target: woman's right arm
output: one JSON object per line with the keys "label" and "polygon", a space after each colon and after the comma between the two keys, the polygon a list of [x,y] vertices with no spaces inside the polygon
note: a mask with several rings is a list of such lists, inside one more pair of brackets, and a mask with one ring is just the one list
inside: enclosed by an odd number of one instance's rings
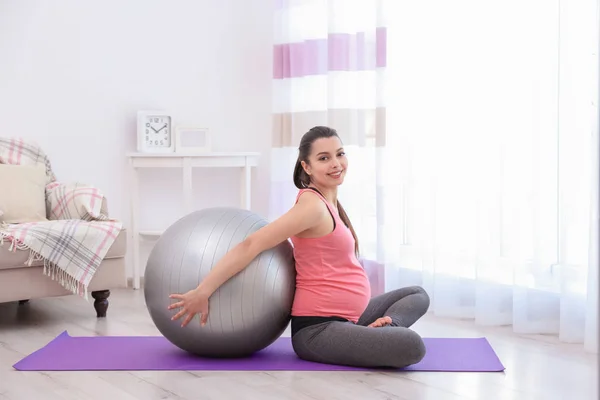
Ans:
{"label": "woman's right arm", "polygon": [[294,206],[286,213],[276,220],[253,233],[223,256],[198,286],[198,290],[205,296],[210,297],[222,284],[248,266],[254,258],[264,251],[272,248],[291,237],[316,226],[323,219],[323,213],[328,211],[322,201],[315,195],[302,195]]}

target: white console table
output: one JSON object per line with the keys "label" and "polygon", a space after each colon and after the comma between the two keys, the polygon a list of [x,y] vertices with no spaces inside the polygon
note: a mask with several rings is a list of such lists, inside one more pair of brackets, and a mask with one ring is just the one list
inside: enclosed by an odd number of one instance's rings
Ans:
{"label": "white console table", "polygon": [[191,154],[169,153],[164,154],[144,153],[132,153],[126,154],[129,160],[130,170],[131,212],[131,237],[133,256],[133,289],[139,289],[141,280],[140,265],[140,240],[144,237],[158,237],[163,233],[159,231],[140,231],[139,226],[139,198],[138,169],[143,168],[181,168],[183,176],[183,201],[185,214],[192,212],[192,169],[197,167],[208,168],[241,168],[241,195],[240,206],[244,209],[251,209],[251,167],[258,166],[259,153],[247,152],[223,153],[213,152],[214,153]]}

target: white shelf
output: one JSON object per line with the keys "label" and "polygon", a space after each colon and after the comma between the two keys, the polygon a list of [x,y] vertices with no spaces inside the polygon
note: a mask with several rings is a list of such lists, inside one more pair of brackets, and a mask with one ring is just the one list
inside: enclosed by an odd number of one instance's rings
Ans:
{"label": "white shelf", "polygon": [[163,233],[165,231],[159,230],[145,230],[143,231],[139,231],[138,234],[140,238],[154,239],[160,237]]}
{"label": "white shelf", "polygon": [[181,168],[188,162],[192,168],[197,167],[227,168],[244,167],[254,167],[258,165],[259,153],[249,152],[242,152],[238,153],[228,152],[213,152],[209,153],[130,153],[127,155],[130,160],[130,164],[136,168]]}
{"label": "white shelf", "polygon": [[213,152],[191,153],[174,152],[170,153],[152,153],[134,152],[130,152],[126,154],[128,158],[164,158],[173,157],[177,158],[188,157],[231,157],[253,157],[260,156],[260,153],[256,152]]}
{"label": "white shelf", "polygon": [[133,289],[140,289],[140,240],[152,240],[160,237],[163,231],[157,230],[139,230],[139,197],[138,168],[181,168],[183,176],[183,186],[182,190],[185,215],[192,212],[192,168],[241,168],[241,192],[240,207],[249,210],[251,206],[251,168],[257,166],[260,154],[255,152],[220,152],[198,153],[145,153],[133,152],[127,154],[130,167],[131,211],[132,219],[131,236],[133,248]]}

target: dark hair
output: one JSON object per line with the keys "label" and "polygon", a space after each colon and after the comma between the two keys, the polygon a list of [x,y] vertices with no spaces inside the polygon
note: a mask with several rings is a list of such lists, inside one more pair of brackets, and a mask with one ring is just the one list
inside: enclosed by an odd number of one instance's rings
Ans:
{"label": "dark hair", "polygon": [[[309,162],[308,158],[311,152],[313,143],[318,139],[322,138],[339,137],[335,129],[323,126],[317,126],[312,128],[304,134],[300,141],[298,157],[294,168],[293,179],[295,186],[299,189],[303,189],[309,187],[311,180],[309,175],[305,171],[301,163],[303,161],[308,164]],[[340,218],[350,230],[355,240],[355,254],[359,254],[359,250],[358,238],[347,214],[339,201],[337,203],[338,211]]]}

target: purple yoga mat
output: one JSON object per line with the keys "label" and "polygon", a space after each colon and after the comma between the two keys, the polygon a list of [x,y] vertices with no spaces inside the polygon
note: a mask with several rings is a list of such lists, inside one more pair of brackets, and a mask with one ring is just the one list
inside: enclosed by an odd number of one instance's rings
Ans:
{"label": "purple yoga mat", "polygon": [[[177,348],[162,336],[110,336],[72,337],[65,331],[45,346],[19,361],[12,367],[21,371],[129,370],[184,370],[239,371],[355,371],[367,369],[309,362],[299,359],[292,350],[290,337],[281,337],[270,346],[248,358],[236,359],[208,359],[191,355]],[[441,371],[496,372],[503,371],[504,367],[485,338],[425,338],[427,353],[424,359],[419,363],[406,368],[401,371]]]}

